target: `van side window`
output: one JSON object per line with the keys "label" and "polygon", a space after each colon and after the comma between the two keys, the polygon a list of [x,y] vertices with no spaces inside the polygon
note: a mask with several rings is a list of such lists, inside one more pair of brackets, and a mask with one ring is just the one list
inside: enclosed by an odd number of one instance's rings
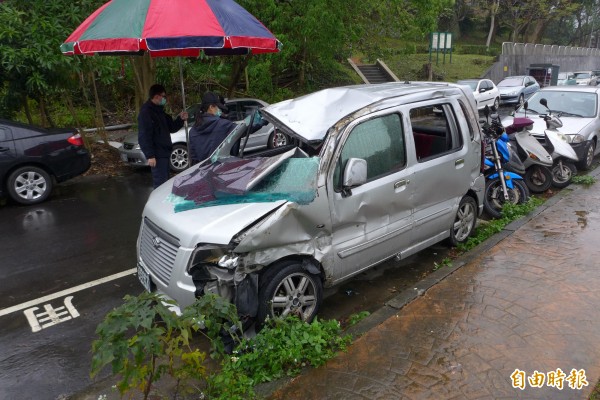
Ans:
{"label": "van side window", "polygon": [[458,133],[458,129],[454,115],[452,113],[452,108],[449,104],[441,105],[420,107],[412,109],[409,114],[411,123],[417,159],[420,162],[445,154],[452,152],[462,147],[462,142],[461,137]]}
{"label": "van side window", "polygon": [[375,118],[361,123],[354,128],[344,144],[334,172],[334,184],[336,190],[342,190],[342,173],[349,158],[359,158],[367,161],[367,180],[370,181],[380,177],[404,168],[406,161],[405,143],[400,116],[396,113]]}

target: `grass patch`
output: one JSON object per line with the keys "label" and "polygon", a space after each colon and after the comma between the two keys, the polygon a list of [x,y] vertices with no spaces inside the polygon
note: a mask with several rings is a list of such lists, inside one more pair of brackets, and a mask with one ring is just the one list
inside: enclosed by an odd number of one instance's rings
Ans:
{"label": "grass patch", "polygon": [[518,219],[528,214],[544,202],[542,199],[535,197],[531,197],[526,203],[517,205],[509,204],[504,205],[501,218],[488,221],[490,222],[483,223],[477,228],[473,236],[468,239],[466,243],[458,245],[456,249],[460,252],[467,252],[486,240],[490,237],[499,232],[507,225],[513,221]]}
{"label": "grass patch", "polygon": [[590,186],[592,185],[596,182],[596,178],[592,176],[588,175],[577,175],[573,177],[572,182],[576,184],[580,184],[586,186]]}

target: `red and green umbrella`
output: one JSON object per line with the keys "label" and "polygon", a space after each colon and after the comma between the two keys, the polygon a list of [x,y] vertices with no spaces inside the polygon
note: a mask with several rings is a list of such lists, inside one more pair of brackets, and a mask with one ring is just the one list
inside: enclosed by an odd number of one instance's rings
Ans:
{"label": "red and green umbrella", "polygon": [[61,51],[66,55],[80,54],[89,55],[97,54],[108,55],[134,54],[148,52],[154,57],[167,56],[177,56],[196,57],[203,51],[208,55],[227,55],[278,52],[281,44],[269,30],[256,18],[233,0],[111,0],[95,11],[73,32],[61,46]]}

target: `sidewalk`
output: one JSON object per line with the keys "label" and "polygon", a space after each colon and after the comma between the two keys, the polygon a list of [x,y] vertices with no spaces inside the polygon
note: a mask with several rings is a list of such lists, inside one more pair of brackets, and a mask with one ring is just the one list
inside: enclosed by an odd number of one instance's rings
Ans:
{"label": "sidewalk", "polygon": [[[516,222],[448,269],[442,268],[419,284],[414,293],[403,293],[356,327],[362,335],[350,348],[323,367],[310,370],[273,392],[271,399],[516,399],[586,399],[600,377],[600,235],[600,181],[590,187],[571,186],[552,198],[531,217]],[[600,180],[600,169],[589,174]],[[566,375],[561,380],[559,368]],[[573,368],[575,379],[569,378]],[[584,386],[583,372],[588,385]]]}

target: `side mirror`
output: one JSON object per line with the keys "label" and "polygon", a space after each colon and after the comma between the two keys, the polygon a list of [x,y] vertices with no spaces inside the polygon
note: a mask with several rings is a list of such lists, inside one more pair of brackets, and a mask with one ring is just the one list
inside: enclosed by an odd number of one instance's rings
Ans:
{"label": "side mirror", "polygon": [[541,98],[539,101],[540,104],[547,108],[548,108],[547,101],[545,98]]}
{"label": "side mirror", "polygon": [[367,182],[367,164],[366,160],[357,158],[350,158],[347,162],[344,169],[343,180],[343,188],[350,188],[362,185]]}

